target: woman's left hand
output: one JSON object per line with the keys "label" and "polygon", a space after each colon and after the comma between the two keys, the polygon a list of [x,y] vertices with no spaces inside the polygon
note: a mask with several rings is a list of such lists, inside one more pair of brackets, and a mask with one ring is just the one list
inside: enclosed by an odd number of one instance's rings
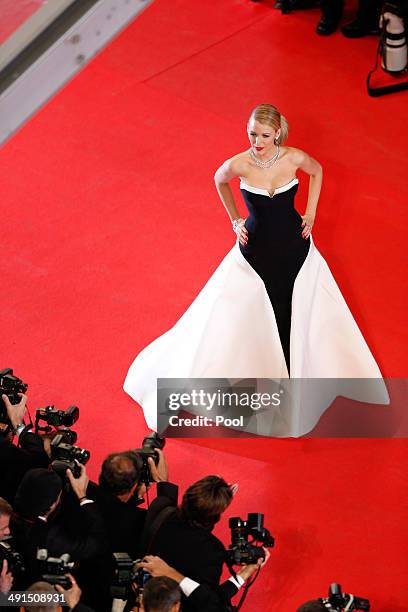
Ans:
{"label": "woman's left hand", "polygon": [[302,226],[303,230],[302,231],[302,236],[304,239],[308,239],[311,233],[314,222],[314,217],[311,215],[306,213],[306,214],[302,216],[302,221],[303,219]]}

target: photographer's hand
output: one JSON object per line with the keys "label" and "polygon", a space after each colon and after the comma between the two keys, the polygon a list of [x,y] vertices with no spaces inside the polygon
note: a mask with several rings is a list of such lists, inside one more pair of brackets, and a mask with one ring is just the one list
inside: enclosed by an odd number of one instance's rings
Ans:
{"label": "photographer's hand", "polygon": [[7,593],[11,590],[13,582],[13,577],[11,573],[12,572],[8,572],[8,564],[6,559],[3,560],[2,570],[0,576],[0,592],[3,593]]}
{"label": "photographer's hand", "polygon": [[159,459],[157,467],[153,459],[149,457],[148,461],[152,478],[156,482],[168,482],[168,466],[163,451],[160,449],[156,449]]}
{"label": "photographer's hand", "polygon": [[173,579],[179,583],[184,579],[184,576],[165,562],[160,557],[151,555],[146,555],[142,561],[137,564],[137,567],[145,570],[154,577],[157,576],[165,576]]}
{"label": "photographer's hand", "polygon": [[65,589],[60,585],[57,584],[55,587],[58,592],[64,595],[64,599],[70,610],[74,609],[80,601],[81,595],[82,593],[80,588],[72,575],[69,573],[65,575],[70,579],[72,585],[70,589]]}
{"label": "photographer's hand", "polygon": [[13,405],[7,396],[3,394],[2,398],[6,407],[7,413],[10,421],[14,429],[23,424],[23,419],[26,412],[27,395],[20,393],[18,394],[21,398],[20,403]]}
{"label": "photographer's hand", "polygon": [[66,472],[73,491],[75,493],[79,500],[86,498],[86,494],[87,488],[89,481],[86,471],[85,466],[77,462],[80,468],[81,473],[79,477],[75,478],[69,468]]}
{"label": "photographer's hand", "polygon": [[270,553],[267,548],[263,547],[265,555],[265,559],[259,559],[257,563],[253,564],[243,565],[237,573],[242,579],[246,581],[257,571],[266,564],[270,557]]}

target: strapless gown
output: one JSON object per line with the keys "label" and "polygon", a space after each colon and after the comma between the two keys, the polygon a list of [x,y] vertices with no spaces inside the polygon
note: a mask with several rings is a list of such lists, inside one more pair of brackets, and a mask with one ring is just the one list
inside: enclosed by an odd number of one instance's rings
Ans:
{"label": "strapless gown", "polygon": [[[302,220],[294,205],[299,180],[295,177],[291,182],[276,189],[273,193],[247,184],[241,179],[241,192],[249,212],[245,223],[248,231],[248,243],[244,247],[237,241],[192,304],[173,327],[146,347],[135,359],[126,376],[124,389],[143,409],[147,424],[152,430],[157,428],[157,378],[271,379],[276,380],[294,379],[333,379],[333,384],[320,389],[315,386],[311,389],[303,384],[291,396],[290,404],[266,414],[255,415],[247,431],[263,435],[281,437],[298,437],[310,431],[336,396],[340,395],[361,401],[382,404],[389,403],[388,394],[379,369],[325,261],[316,248],[311,237],[306,240],[302,237]],[[350,384],[354,379],[372,379],[369,385]]]}

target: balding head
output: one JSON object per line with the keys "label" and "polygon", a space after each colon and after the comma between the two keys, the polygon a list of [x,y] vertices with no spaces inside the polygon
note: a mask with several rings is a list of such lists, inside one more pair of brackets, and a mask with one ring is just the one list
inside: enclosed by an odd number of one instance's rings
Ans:
{"label": "balding head", "polygon": [[131,451],[110,454],[103,463],[99,479],[99,485],[114,495],[119,496],[133,492],[138,484],[141,471],[141,461],[137,454]]}

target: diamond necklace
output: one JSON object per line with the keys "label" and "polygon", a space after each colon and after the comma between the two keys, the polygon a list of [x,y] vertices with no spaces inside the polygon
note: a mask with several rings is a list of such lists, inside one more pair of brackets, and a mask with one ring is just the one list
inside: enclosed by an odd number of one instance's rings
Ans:
{"label": "diamond necklace", "polygon": [[280,152],[280,148],[278,144],[277,146],[277,151],[275,155],[271,159],[264,161],[261,160],[257,158],[251,147],[250,151],[250,155],[256,166],[265,169],[272,167],[277,161],[279,157]]}

